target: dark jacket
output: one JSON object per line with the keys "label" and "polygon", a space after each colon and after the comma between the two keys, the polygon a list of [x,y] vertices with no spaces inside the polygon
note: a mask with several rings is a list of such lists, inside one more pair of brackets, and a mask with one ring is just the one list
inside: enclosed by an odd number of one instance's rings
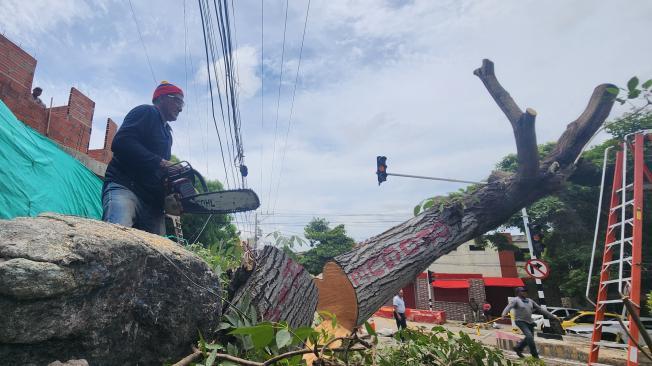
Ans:
{"label": "dark jacket", "polygon": [[112,143],[113,157],[107,168],[105,176],[105,183],[114,182],[123,185],[131,190],[146,203],[155,208],[162,208],[165,194],[161,181],[162,171],[160,164],[162,159],[169,160],[171,156],[172,137],[171,128],[168,123],[164,122],[158,109],[152,105],[141,105],[133,109],[128,113],[116,134]]}

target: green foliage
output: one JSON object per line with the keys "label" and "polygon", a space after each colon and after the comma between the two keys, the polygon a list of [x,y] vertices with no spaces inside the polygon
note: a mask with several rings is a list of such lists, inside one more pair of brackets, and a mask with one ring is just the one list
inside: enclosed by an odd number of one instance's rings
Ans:
{"label": "green foliage", "polygon": [[224,284],[227,284],[229,280],[226,271],[230,269],[233,270],[240,266],[242,255],[242,247],[238,244],[234,244],[226,242],[218,242],[205,247],[200,244],[190,244],[183,246],[187,249],[201,257],[220,278]]}
{"label": "green foliage", "polygon": [[479,189],[481,185],[472,184],[464,188],[460,188],[458,191],[449,193],[447,196],[437,196],[426,199],[413,208],[414,217],[428,210],[433,209],[439,210],[441,212],[448,207],[459,206],[462,210],[466,209],[466,200],[469,196],[471,194]]}
{"label": "green foliage", "polygon": [[510,243],[510,242],[507,236],[501,233],[491,233],[489,234],[482,235],[474,239],[475,245],[483,248],[488,246],[500,251],[507,250],[513,251],[517,251],[518,247]]}
{"label": "green foliage", "polygon": [[503,365],[516,365],[511,361],[506,359],[500,350],[486,346],[481,343],[470,338],[468,334],[461,332],[455,334],[440,326],[432,328],[431,332],[427,332],[422,329],[416,330],[410,329],[402,330],[400,335],[404,341],[399,346],[379,351],[377,366],[389,366],[400,365],[411,366],[434,365],[466,366]]}
{"label": "green foliage", "polygon": [[649,291],[647,295],[647,304],[648,310],[651,314],[652,312],[652,291]]}
{"label": "green foliage", "polygon": [[355,241],[346,235],[344,225],[338,225],[331,229],[328,222],[324,218],[314,218],[305,228],[305,236],[312,249],[302,253],[299,257],[300,262],[308,272],[314,275],[321,273],[326,262],[338,255],[346,252],[352,249]]}

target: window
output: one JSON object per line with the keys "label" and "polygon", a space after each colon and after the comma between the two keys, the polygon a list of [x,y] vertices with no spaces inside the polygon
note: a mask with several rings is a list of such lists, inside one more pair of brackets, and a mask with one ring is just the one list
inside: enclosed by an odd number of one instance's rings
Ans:
{"label": "window", "polygon": [[594,322],[594,315],[592,314],[586,314],[588,315],[583,315],[578,317],[575,321],[575,323],[582,324],[582,323],[586,323],[593,324]]}
{"label": "window", "polygon": [[485,247],[484,246],[480,246],[471,244],[469,247],[470,251],[485,251]]}
{"label": "window", "polygon": [[614,321],[616,321],[621,318],[618,316],[613,316],[605,314],[604,317],[605,320]]}

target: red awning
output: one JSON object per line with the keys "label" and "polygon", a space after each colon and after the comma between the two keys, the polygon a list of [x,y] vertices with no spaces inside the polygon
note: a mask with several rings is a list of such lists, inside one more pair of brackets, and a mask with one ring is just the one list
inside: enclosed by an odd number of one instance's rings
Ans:
{"label": "red awning", "polygon": [[432,282],[432,286],[436,288],[455,289],[460,289],[469,288],[469,284],[467,280],[436,280]]}
{"label": "red awning", "polygon": [[485,286],[490,287],[524,287],[525,285],[520,278],[513,278],[491,277],[485,277],[483,278]]}

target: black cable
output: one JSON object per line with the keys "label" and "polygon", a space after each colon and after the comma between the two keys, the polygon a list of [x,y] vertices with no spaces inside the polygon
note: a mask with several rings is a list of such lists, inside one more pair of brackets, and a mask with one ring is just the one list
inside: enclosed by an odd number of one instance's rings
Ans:
{"label": "black cable", "polygon": [[302,59],[302,54],[306,32],[309,12],[310,6],[310,0],[308,0],[301,43],[297,68],[293,89],[290,111],[287,128],[286,132],[281,163],[279,173],[279,177],[274,198],[274,202],[272,212],[274,212],[276,207],[279,195],[279,190],[282,178],[283,171],[286,157],[287,147],[287,143],[292,121],[295,98],[299,75],[300,67]]}
{"label": "black cable", "polygon": [[[218,58],[216,55],[217,46],[215,44],[215,33],[209,3],[206,3],[207,23],[208,37],[214,72],[220,105],[223,126],[225,134],[229,134],[230,140],[233,141],[232,132],[226,127],[226,120],[231,119],[228,89],[226,81],[228,78],[228,73],[225,69],[226,74],[224,76],[225,83],[224,96],[226,98],[226,102],[223,101],[219,78],[218,66],[217,65]],[[235,152],[233,144],[229,142],[229,138],[225,138],[226,145],[227,149],[228,161],[232,163]],[[233,182],[233,188],[238,188],[238,181],[234,169],[234,165],[228,164],[228,170],[230,171]],[[224,39],[222,38],[219,20],[218,18],[218,32],[220,32],[220,44],[224,53]],[[226,118],[224,114],[224,104],[226,104]]]}
{"label": "black cable", "polygon": [[158,85],[158,82],[155,76],[153,68],[143,39],[142,36],[140,29],[139,24],[136,17],[135,12],[132,5],[131,0],[128,0],[129,5],[131,10],[132,16],[134,20],[140,40],[144,50],[146,57],[147,62],[154,81],[154,85]]}
{"label": "black cable", "polygon": [[207,67],[209,85],[211,100],[211,106],[213,119],[217,134],[225,172],[225,176],[227,185],[229,188],[228,174],[226,166],[223,148],[221,138],[218,129],[215,115],[214,100],[213,96],[212,83],[210,75],[210,67],[209,62],[208,48],[205,25],[203,9],[202,8],[201,0],[198,0],[200,11],[205,48]]}
{"label": "black cable", "polygon": [[[282,54],[280,68],[279,86],[278,90],[277,103],[276,114],[275,127],[273,149],[271,169],[270,174],[270,178],[268,194],[268,198],[272,203],[271,197],[271,193],[273,182],[273,178],[276,146],[278,123],[279,116],[280,96],[281,92],[283,71],[284,57],[286,37],[287,23],[287,19],[289,4],[289,0],[286,0],[285,18],[284,23],[284,28],[282,48]],[[268,211],[270,207],[268,203]]]}

